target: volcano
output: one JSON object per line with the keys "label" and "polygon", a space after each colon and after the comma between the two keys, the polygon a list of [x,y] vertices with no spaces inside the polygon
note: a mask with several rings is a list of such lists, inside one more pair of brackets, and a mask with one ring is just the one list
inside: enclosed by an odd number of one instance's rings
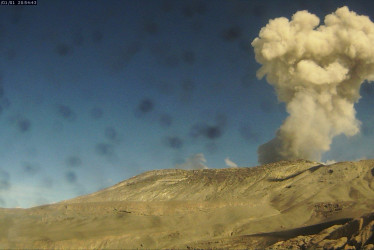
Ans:
{"label": "volcano", "polygon": [[319,247],[323,248],[353,246],[357,248],[373,247],[374,239],[374,160],[364,160],[353,162],[342,162],[329,165],[303,160],[283,161],[254,167],[190,170],[174,169],[156,170],[144,173],[97,192],[57,203],[24,209],[14,208],[10,209],[0,208],[0,248],[16,248],[105,249],[178,248],[182,249],[197,248],[223,248],[234,249],[263,248],[282,249],[288,247]]}

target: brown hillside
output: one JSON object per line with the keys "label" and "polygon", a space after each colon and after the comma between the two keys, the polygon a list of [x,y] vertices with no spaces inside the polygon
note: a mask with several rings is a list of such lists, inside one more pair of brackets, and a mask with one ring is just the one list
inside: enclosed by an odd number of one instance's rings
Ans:
{"label": "brown hillside", "polygon": [[352,219],[374,211],[374,159],[355,162],[343,162],[325,166],[319,163],[300,160],[290,162],[284,161],[251,168],[188,170],[170,169],[147,172],[95,193],[54,204],[25,209],[0,209],[0,248],[101,248],[255,248],[264,248],[281,241],[285,244],[292,244],[286,241],[304,235],[317,235],[328,228],[346,223]]}

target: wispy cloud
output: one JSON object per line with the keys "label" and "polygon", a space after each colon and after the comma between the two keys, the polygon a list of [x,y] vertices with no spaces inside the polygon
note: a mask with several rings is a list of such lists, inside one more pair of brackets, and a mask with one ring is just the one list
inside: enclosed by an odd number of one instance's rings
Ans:
{"label": "wispy cloud", "polygon": [[187,158],[185,162],[181,164],[177,164],[176,163],[175,168],[184,169],[208,169],[208,166],[205,165],[206,161],[204,154],[200,153],[198,153]]}
{"label": "wispy cloud", "polygon": [[234,162],[232,161],[227,157],[226,159],[225,157],[225,162],[226,166],[230,167],[231,168],[235,168],[239,166]]}

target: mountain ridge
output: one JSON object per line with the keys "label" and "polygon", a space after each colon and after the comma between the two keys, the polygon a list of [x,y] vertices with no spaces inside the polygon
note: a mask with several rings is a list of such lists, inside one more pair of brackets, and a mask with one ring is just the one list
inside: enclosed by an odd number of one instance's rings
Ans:
{"label": "mountain ridge", "polygon": [[299,160],[295,161],[285,161],[247,168],[206,169],[198,170],[169,169],[149,171],[120,182],[97,192],[52,204],[26,209],[0,209],[0,248],[115,248],[249,248],[264,248],[280,242],[290,245],[295,233],[324,231],[327,227],[348,223],[353,219],[374,211],[374,160],[343,162],[327,165],[316,162]]}
{"label": "mountain ridge", "polygon": [[[82,201],[89,197],[96,196],[107,191],[112,191],[122,187],[136,184],[142,181],[152,182],[157,180],[166,183],[171,184],[185,180],[189,178],[188,182],[193,182],[197,180],[199,183],[203,182],[206,186],[212,180],[219,182],[225,179],[225,177],[230,177],[230,174],[237,172],[248,177],[261,171],[265,178],[268,172],[272,171],[274,167],[278,168],[282,168],[283,174],[293,173],[295,171],[307,168],[321,165],[320,163],[302,160],[297,160],[295,161],[281,161],[276,163],[272,163],[260,166],[216,169],[185,170],[183,169],[170,169],[154,170],[148,171],[118,183],[108,188],[103,189],[91,194],[82,196],[68,200],[70,202],[76,200]],[[291,169],[296,165],[300,163],[304,164],[297,169]],[[275,177],[282,178],[282,172],[277,175],[272,176]],[[242,181],[243,176],[234,176]],[[161,180],[164,175],[168,176],[166,180]],[[169,196],[166,200],[170,200]],[[153,192],[156,189],[152,189]]]}

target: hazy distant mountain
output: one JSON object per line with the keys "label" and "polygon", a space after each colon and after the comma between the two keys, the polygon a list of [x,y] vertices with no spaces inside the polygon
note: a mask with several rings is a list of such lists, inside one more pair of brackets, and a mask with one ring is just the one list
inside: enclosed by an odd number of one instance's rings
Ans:
{"label": "hazy distant mountain", "polygon": [[[82,248],[216,248],[260,248],[269,247],[281,249],[288,247],[298,248],[339,246],[372,247],[373,240],[374,215],[367,214],[374,211],[374,160],[366,160],[355,162],[344,162],[328,165],[300,160],[290,162],[284,161],[251,168],[236,168],[191,170],[171,169],[150,171],[137,176],[95,193],[54,204],[25,209],[0,209],[0,248]],[[364,215],[361,219],[351,220]]]}

